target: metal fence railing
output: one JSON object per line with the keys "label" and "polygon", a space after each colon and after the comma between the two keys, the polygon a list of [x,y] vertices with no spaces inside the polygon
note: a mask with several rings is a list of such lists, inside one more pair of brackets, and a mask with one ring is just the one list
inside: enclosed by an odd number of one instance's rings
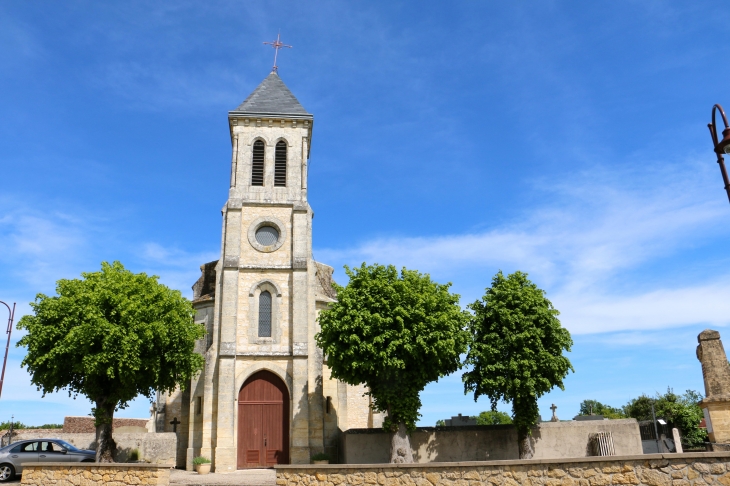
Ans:
{"label": "metal fence railing", "polygon": [[[672,431],[673,425],[670,423],[661,423],[657,420],[655,430],[655,425],[652,420],[638,421],[640,430],[641,440],[657,440],[663,435],[670,438],[672,437]],[[660,437],[656,437],[656,431],[657,429]]]}

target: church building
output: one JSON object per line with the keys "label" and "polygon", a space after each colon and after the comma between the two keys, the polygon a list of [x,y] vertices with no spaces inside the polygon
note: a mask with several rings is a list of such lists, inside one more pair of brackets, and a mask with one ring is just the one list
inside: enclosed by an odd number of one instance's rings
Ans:
{"label": "church building", "polygon": [[317,314],[337,299],[331,282],[333,268],[312,259],[312,222],[314,214],[308,202],[308,169],[314,117],[306,111],[274,70],[239,106],[228,114],[232,151],[229,196],[222,210],[221,259],[201,266],[202,275],[193,287],[196,322],[204,325],[208,333],[195,349],[205,357],[205,369],[182,391],[159,395],[152,412],[156,431],[178,433],[178,466],[192,468],[192,458],[203,455],[211,460],[215,471],[221,472],[286,463],[309,463],[311,455],[324,451],[337,462],[341,432],[351,428],[380,427],[383,418],[372,412],[365,386],[352,386],[333,380],[313,337],[318,331]]}

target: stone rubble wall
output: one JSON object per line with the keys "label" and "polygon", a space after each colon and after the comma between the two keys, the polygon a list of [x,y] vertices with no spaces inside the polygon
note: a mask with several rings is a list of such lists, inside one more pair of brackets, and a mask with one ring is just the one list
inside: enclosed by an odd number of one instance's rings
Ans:
{"label": "stone rubble wall", "polygon": [[166,467],[143,465],[106,464],[89,464],[45,463],[47,464],[29,465],[24,466],[21,484],[39,486],[53,485],[60,486],[94,486],[98,485],[113,486],[146,485],[169,486],[170,469]]}
{"label": "stone rubble wall", "polygon": [[[13,429],[12,439],[13,443],[20,439],[17,437],[22,437],[23,439],[34,438],[42,438],[51,437],[55,434],[62,433],[62,429]],[[7,434],[8,436],[9,430],[0,431],[0,437],[4,438]]]}
{"label": "stone rubble wall", "polygon": [[[140,456],[140,460],[153,464],[175,466],[176,462],[177,438],[176,433],[136,433],[132,434],[122,433],[114,433],[113,438],[117,445],[115,460],[122,462],[127,461],[132,450],[138,449]],[[40,431],[30,429],[26,431],[20,431],[17,435],[13,434],[13,442],[30,439],[39,439],[43,438],[63,440],[80,449],[96,450],[96,435],[92,433],[82,434],[76,433],[70,434],[62,433],[57,428],[55,433],[49,429],[44,429]]]}
{"label": "stone rubble wall", "polygon": [[452,463],[410,464],[345,465],[307,466],[284,465],[276,467],[277,486],[342,486],[347,485],[376,486],[576,486],[642,485],[653,486],[730,486],[730,452],[714,453],[658,454],[639,456],[614,456],[610,458],[588,458],[541,460],[522,460]]}
{"label": "stone rubble wall", "polygon": [[[95,433],[96,429],[94,425],[94,418],[90,416],[67,416],[64,418],[63,431],[65,433]],[[113,418],[113,430],[119,427],[140,427],[145,428],[149,419],[133,418]]]}

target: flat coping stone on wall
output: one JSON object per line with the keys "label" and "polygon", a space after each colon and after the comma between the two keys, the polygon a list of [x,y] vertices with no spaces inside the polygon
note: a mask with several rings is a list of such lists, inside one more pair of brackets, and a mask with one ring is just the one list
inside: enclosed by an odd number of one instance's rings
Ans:
{"label": "flat coping stone on wall", "polygon": [[279,465],[274,466],[277,471],[325,469],[388,469],[393,468],[398,469],[417,468],[448,468],[470,466],[486,467],[491,466],[523,466],[549,464],[573,464],[602,462],[635,461],[695,459],[730,458],[730,451],[728,452],[697,452],[677,454],[648,454],[624,456],[594,456],[575,458],[538,459],[520,460],[481,461],[463,462],[441,462],[402,464],[391,463],[369,464],[338,464],[316,465],[311,464]]}
{"label": "flat coping stone on wall", "polygon": [[128,463],[106,462],[102,463],[92,462],[76,462],[46,462],[42,463],[36,462],[24,463],[21,464],[23,468],[40,468],[53,467],[76,468],[88,468],[99,467],[139,469],[171,469],[171,465],[164,465],[141,463]]}

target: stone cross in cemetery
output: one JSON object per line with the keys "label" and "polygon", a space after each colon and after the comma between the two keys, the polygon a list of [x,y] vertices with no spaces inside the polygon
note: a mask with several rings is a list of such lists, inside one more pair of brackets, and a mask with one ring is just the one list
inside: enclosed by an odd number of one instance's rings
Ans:
{"label": "stone cross in cemetery", "polygon": [[177,425],[181,423],[177,418],[178,417],[174,417],[174,418],[170,423],[172,426],[173,424],[173,432],[177,433],[176,429]]}
{"label": "stone cross in cemetery", "polygon": [[704,380],[706,397],[699,404],[703,410],[710,442],[717,443],[730,443],[730,367],[718,331],[708,329],[698,335],[697,357],[701,363]]}
{"label": "stone cross in cemetery", "polygon": [[559,422],[559,418],[557,417],[556,412],[557,406],[554,404],[552,404],[550,408],[551,409],[553,413],[551,418],[551,422]]}

